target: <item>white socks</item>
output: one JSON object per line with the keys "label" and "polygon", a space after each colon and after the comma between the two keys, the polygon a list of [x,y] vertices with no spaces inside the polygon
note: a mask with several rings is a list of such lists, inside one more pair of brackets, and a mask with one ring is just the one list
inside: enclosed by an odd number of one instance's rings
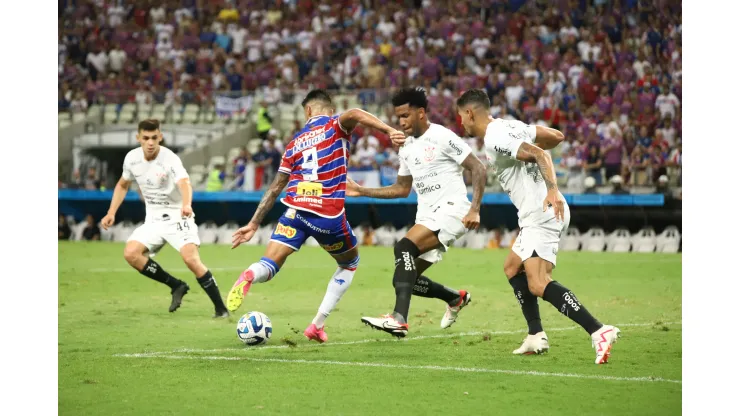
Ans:
{"label": "white socks", "polygon": [[260,261],[249,266],[248,270],[252,271],[254,277],[252,283],[260,283],[268,281],[278,272],[280,268],[276,263],[269,259],[263,256]]}
{"label": "white socks", "polygon": [[351,284],[357,266],[355,265],[349,269],[338,267],[331,279],[328,285],[326,294],[319,308],[316,316],[312,322],[318,328],[323,328],[325,320],[331,312],[336,306],[339,301]]}

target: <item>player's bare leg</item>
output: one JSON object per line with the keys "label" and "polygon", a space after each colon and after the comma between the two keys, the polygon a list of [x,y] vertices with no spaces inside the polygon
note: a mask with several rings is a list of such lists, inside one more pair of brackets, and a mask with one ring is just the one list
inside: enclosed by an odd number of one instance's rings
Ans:
{"label": "player's bare leg", "polygon": [[504,264],[504,272],[509,282],[520,305],[528,327],[528,334],[520,347],[513,351],[513,354],[522,354],[526,355],[546,353],[549,349],[549,344],[547,336],[542,327],[537,296],[533,295],[529,290],[526,273],[521,259],[517,254],[510,250]]}
{"label": "player's bare leg", "polygon": [[211,300],[214,306],[215,310],[214,318],[224,318],[230,316],[225,306],[215,279],[212,274],[202,262],[199,255],[198,246],[192,242],[181,247],[180,252],[182,258],[187,267],[194,273],[198,282]]}
{"label": "player's bare leg", "polygon": [[124,250],[124,257],[129,264],[143,275],[171,287],[172,301],[168,312],[173,312],[181,305],[182,299],[189,289],[189,286],[184,282],[174,277],[168,273],[156,262],[147,256],[149,249],[143,243],[136,241],[128,241]]}
{"label": "player's bare leg", "polygon": [[524,267],[526,271],[529,291],[534,295],[542,298],[551,304],[563,314],[584,328],[591,336],[593,346],[596,350],[596,364],[606,363],[610,355],[612,344],[616,342],[620,332],[618,328],[608,325],[601,324],[580,302],[573,292],[551,278],[553,268],[553,264],[541,258],[535,256],[524,261]]}
{"label": "player's bare leg", "polygon": [[394,247],[395,269],[393,280],[396,296],[396,302],[393,313],[377,318],[363,317],[362,322],[376,329],[382,330],[398,337],[405,337],[408,331],[408,325],[407,320],[413,288],[417,277],[416,260],[421,254],[441,246],[441,244],[435,232],[420,224],[415,224],[407,233]]}
{"label": "player's bare leg", "polygon": [[337,268],[329,281],[326,293],[319,307],[317,314],[312,322],[304,332],[304,335],[310,340],[314,340],[320,343],[326,342],[328,338],[324,328],[325,321],[332,311],[349,288],[351,284],[360,260],[358,247],[355,247],[345,252],[331,256],[337,261]]}
{"label": "player's bare leg", "polygon": [[267,246],[265,253],[259,261],[249,266],[241,275],[230,291],[227,297],[227,309],[231,312],[236,311],[241,305],[252,284],[266,282],[272,279],[278,272],[287,259],[295,250],[292,248],[274,241],[270,241]]}
{"label": "player's bare leg", "polygon": [[439,299],[443,301],[447,304],[446,310],[441,321],[441,327],[444,329],[450,327],[456,320],[461,309],[469,304],[471,300],[471,294],[465,290],[455,290],[433,281],[422,274],[434,264],[421,258],[416,258],[416,264],[417,276],[415,284],[413,288],[413,295],[422,297]]}

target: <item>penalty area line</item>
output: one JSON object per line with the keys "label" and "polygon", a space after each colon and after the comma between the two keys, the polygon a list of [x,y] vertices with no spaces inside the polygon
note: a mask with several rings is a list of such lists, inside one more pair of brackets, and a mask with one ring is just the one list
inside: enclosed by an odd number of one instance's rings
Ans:
{"label": "penalty area line", "polygon": [[211,356],[160,355],[144,354],[119,354],[118,357],[141,358],[156,358],[180,360],[237,361],[246,361],[272,363],[303,364],[363,367],[370,367],[394,369],[444,371],[483,373],[490,373],[512,375],[546,377],[555,377],[594,380],[633,382],[659,382],[681,384],[683,381],[650,376],[640,377],[625,377],[568,373],[545,372],[467,367],[454,367],[430,365],[417,366],[413,365],[379,363],[375,362],[355,362],[320,360],[290,359],[243,357]]}
{"label": "penalty area line", "polygon": [[[254,351],[293,348],[324,348],[334,346],[355,345],[369,343],[398,342],[406,342],[430,339],[446,339],[458,337],[490,335],[492,336],[501,335],[510,335],[526,333],[526,330],[510,330],[506,331],[478,331],[447,334],[427,335],[397,339],[389,336],[383,339],[376,338],[342,342],[332,342],[324,344],[312,344],[298,346],[282,345],[269,345],[252,347],[209,349],[181,348],[170,351],[149,352],[139,353],[148,356],[182,353],[214,353],[238,351]],[[617,327],[643,327],[663,325],[681,325],[681,321],[677,322],[647,323],[627,323],[613,325]],[[547,332],[560,332],[581,329],[581,326],[569,326],[571,327],[555,328],[548,329]],[[117,356],[130,356],[125,354]]]}

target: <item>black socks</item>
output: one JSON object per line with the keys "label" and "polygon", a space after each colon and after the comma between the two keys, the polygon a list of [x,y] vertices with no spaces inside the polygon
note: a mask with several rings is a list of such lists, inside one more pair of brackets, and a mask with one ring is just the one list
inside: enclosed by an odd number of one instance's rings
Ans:
{"label": "black socks", "polygon": [[213,303],[215,307],[217,312],[221,312],[226,310],[226,308],[221,297],[219,289],[215,280],[209,270],[202,276],[196,279],[200,285],[209,297]]}
{"label": "black socks", "polygon": [[534,335],[543,331],[540,316],[537,298],[529,291],[528,284],[525,272],[520,272],[508,281],[514,290],[514,294],[519,302],[524,316],[528,326],[528,335]]}
{"label": "black socks", "polygon": [[602,324],[589,313],[585,307],[581,304],[573,293],[568,289],[560,284],[556,281],[551,281],[544,290],[543,299],[550,303],[563,314],[580,325],[590,334],[592,334],[601,328]]}
{"label": "black socks", "polygon": [[394,245],[395,266],[395,270],[393,278],[393,285],[395,289],[396,297],[396,303],[394,309],[396,319],[403,318],[402,323],[406,323],[408,315],[413,288],[417,275],[415,264],[415,260],[420,254],[420,250],[410,239],[404,238]]}
{"label": "black socks", "polygon": [[460,296],[460,292],[449,288],[441,284],[435,282],[424,276],[420,276],[416,278],[416,282],[413,288],[413,295],[422,297],[439,299],[449,304],[458,303]]}
{"label": "black socks", "polygon": [[173,290],[178,287],[185,283],[172,276],[168,273],[162,269],[160,265],[151,259],[149,259],[140,273],[154,280],[167,285]]}

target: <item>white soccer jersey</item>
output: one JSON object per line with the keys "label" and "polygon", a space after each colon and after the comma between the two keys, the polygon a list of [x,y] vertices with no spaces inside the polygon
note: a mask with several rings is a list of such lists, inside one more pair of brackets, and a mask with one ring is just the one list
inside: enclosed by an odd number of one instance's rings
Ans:
{"label": "white soccer jersey", "polygon": [[467,197],[467,191],[462,174],[463,169],[461,165],[466,157],[471,153],[471,147],[452,131],[440,125],[431,123],[427,131],[418,138],[409,137],[399,151],[400,166],[398,176],[412,176],[414,187],[418,197],[417,219],[441,207],[446,211],[467,212],[470,206],[470,202]]}
{"label": "white soccer jersey", "polygon": [[153,160],[147,162],[141,147],[132,150],[125,156],[122,178],[129,181],[136,181],[144,197],[146,206],[146,222],[180,218],[182,205],[182,197],[177,186],[177,181],[189,177],[179,157],[168,148],[161,146],[157,157]]}
{"label": "white soccer jersey", "polygon": [[553,215],[552,208],[545,212],[541,211],[547,194],[547,189],[537,164],[516,160],[516,156],[520,146],[524,142],[532,144],[536,136],[536,127],[517,120],[494,119],[487,127],[484,139],[484,144],[488,163],[493,169],[502,187],[508,194],[518,211],[520,227],[535,225],[550,219]]}

